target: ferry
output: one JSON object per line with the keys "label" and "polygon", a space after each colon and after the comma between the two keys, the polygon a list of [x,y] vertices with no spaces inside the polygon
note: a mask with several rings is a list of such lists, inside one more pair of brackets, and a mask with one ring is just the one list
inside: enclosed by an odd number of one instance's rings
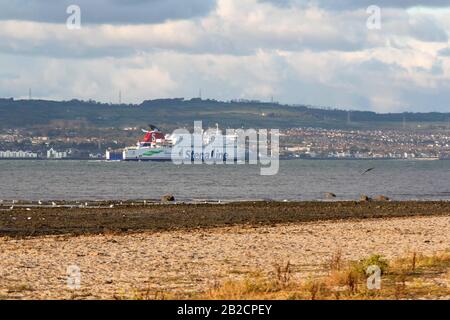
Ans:
{"label": "ferry", "polygon": [[156,128],[150,131],[142,130],[145,134],[143,141],[138,141],[136,146],[128,147],[123,150],[122,156],[122,160],[127,161],[171,161],[172,157],[172,147],[174,142],[167,136],[163,134],[160,130]]}
{"label": "ferry", "polygon": [[[127,147],[121,152],[116,152],[109,150],[106,153],[106,159],[110,161],[172,161],[172,150],[177,140],[171,135],[166,135],[156,128],[152,128],[151,130],[141,130],[146,134],[141,142],[139,140],[135,146]],[[185,151],[185,154],[180,155],[180,160],[194,161],[196,159],[214,159],[219,162],[227,160],[228,156],[224,149],[215,148],[206,154],[203,152],[196,154],[193,147]],[[238,136],[224,136],[224,143],[231,143],[235,146],[235,150],[234,154],[237,155],[237,144],[236,144]],[[203,133],[203,141],[204,145],[208,145],[213,139],[214,135]],[[244,161],[246,160],[235,157],[234,161]],[[219,133],[219,128],[217,127],[217,133]]]}

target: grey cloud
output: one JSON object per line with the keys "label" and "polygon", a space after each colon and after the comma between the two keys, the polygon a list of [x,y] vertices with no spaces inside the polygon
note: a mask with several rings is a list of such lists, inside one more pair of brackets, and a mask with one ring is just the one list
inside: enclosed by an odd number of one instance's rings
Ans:
{"label": "grey cloud", "polygon": [[443,63],[442,61],[438,60],[434,62],[432,67],[431,70],[430,69],[432,75],[439,76],[444,74]]}
{"label": "grey cloud", "polygon": [[81,7],[82,22],[95,24],[104,23],[145,24],[162,22],[171,19],[187,19],[205,15],[215,8],[216,0],[130,0],[126,1],[114,0],[99,0],[95,1],[89,0],[22,0],[16,1],[0,0],[0,20],[21,20],[42,22],[65,23],[68,16],[66,10],[69,5],[75,4]]}
{"label": "grey cloud", "polygon": [[438,55],[444,57],[450,57],[450,47],[446,48],[445,48],[438,51]]}
{"label": "grey cloud", "polygon": [[106,57],[115,57],[117,58],[124,57],[136,54],[137,50],[136,49],[123,46],[113,46],[113,45],[101,47],[74,46],[66,43],[60,42],[55,43],[45,42],[31,46],[23,42],[19,46],[17,42],[12,44],[0,43],[0,52],[5,54],[27,56],[31,57],[34,56],[49,57],[63,59],[92,59]]}
{"label": "grey cloud", "polygon": [[416,6],[431,7],[445,7],[450,6],[450,0],[398,0],[394,1],[390,0],[336,0],[332,1],[322,0],[318,0],[319,4],[324,7],[331,9],[347,9],[366,8],[371,5],[376,5],[380,7],[397,8],[408,8]]}
{"label": "grey cloud", "polygon": [[9,72],[4,72],[0,73],[0,79],[3,80],[14,80],[19,78],[17,74]]}
{"label": "grey cloud", "polygon": [[88,59],[104,57],[122,57],[134,55],[141,53],[150,53],[167,50],[171,50],[182,53],[242,56],[252,55],[260,49],[271,51],[276,49],[296,52],[306,50],[317,52],[332,50],[350,52],[372,47],[366,40],[364,35],[355,35],[351,37],[329,37],[320,39],[316,37],[304,36],[300,39],[287,37],[283,38],[276,35],[267,35],[262,39],[253,38],[249,35],[235,36],[235,38],[217,35],[204,34],[197,44],[193,46],[188,46],[172,44],[159,43],[138,44],[122,43],[115,41],[99,46],[80,41],[68,41],[64,39],[49,39],[34,42],[21,39],[17,39],[0,42],[0,53],[29,56],[40,56],[64,59],[68,58],[81,59]]}
{"label": "grey cloud", "polygon": [[446,89],[450,86],[450,81],[444,79],[440,84],[439,88],[435,90],[426,89],[414,87],[415,88],[406,89],[400,93],[400,99],[405,102],[405,106],[409,106],[409,108],[405,108],[405,110],[413,110],[417,112],[449,112],[450,91]]}
{"label": "grey cloud", "polygon": [[[61,33],[56,36],[36,37],[17,37],[13,35],[5,36],[0,40],[0,53],[47,56],[62,58],[77,58],[86,59],[102,57],[123,57],[142,52],[148,53],[160,50],[167,50],[195,54],[211,53],[209,54],[251,55],[259,49],[297,51],[309,50],[319,52],[331,50],[348,52],[357,51],[384,45],[386,35],[390,37],[392,46],[398,47],[395,36],[408,36],[423,41],[448,42],[447,31],[434,19],[428,15],[413,16],[412,21],[404,9],[387,11],[384,18],[383,32],[370,32],[365,26],[365,18],[351,12],[334,12],[315,22],[317,27],[308,29],[308,24],[293,20],[287,16],[283,22],[292,27],[279,30],[277,20],[271,21],[270,16],[262,23],[249,26],[239,24],[240,20],[217,23],[229,23],[224,31],[215,29],[209,30],[203,27],[199,21],[188,22],[192,27],[191,31],[187,31],[184,26],[173,29],[173,34],[193,33],[193,41],[184,43],[177,40],[165,41],[163,36],[157,37],[142,33],[137,41],[111,36],[105,40],[105,35],[94,26],[88,36],[76,33],[70,38]],[[144,7],[152,3],[163,3],[158,0],[133,0],[121,5],[118,0],[99,0],[96,5],[103,3],[107,10],[105,3],[111,4],[116,9],[120,7],[129,8]],[[60,0],[42,0],[47,4]],[[174,3],[178,0],[166,0],[167,4]],[[30,0],[22,0],[23,3],[36,3]],[[185,0],[186,5],[196,1]]]}
{"label": "grey cloud", "polygon": [[436,21],[429,17],[419,17],[410,22],[411,28],[411,35],[417,39],[426,42],[448,42],[448,36],[446,31],[438,25]]}
{"label": "grey cloud", "polygon": [[334,10],[344,10],[351,9],[366,8],[371,5],[375,5],[387,8],[408,8],[416,6],[431,7],[446,7],[450,6],[450,0],[430,0],[426,1],[422,0],[398,0],[394,1],[390,0],[323,0],[258,0],[261,2],[269,2],[275,5],[281,6],[300,5],[317,5],[323,8]]}

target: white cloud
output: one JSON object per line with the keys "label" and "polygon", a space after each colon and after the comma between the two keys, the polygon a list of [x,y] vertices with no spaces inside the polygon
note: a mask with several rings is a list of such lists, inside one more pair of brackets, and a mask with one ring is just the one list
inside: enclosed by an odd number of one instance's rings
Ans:
{"label": "white cloud", "polygon": [[[125,101],[138,102],[148,98],[194,96],[201,87],[206,97],[224,99],[243,98],[268,100],[272,96],[282,102],[346,107],[384,111],[412,110],[448,110],[450,74],[450,46],[448,38],[450,19],[443,9],[403,9],[418,3],[413,1],[382,8],[382,30],[369,30],[365,27],[367,16],[366,10],[347,1],[340,1],[341,8],[337,10],[303,1],[295,1],[279,6],[267,1],[249,0],[218,0],[216,6],[203,16],[194,14],[195,18],[161,21],[145,24],[96,23],[83,26],[81,30],[68,31],[63,24],[22,20],[0,20],[0,96],[24,96],[30,86],[37,96],[59,99],[80,98],[115,102],[118,90],[122,90]],[[444,4],[436,0],[435,5]]]}

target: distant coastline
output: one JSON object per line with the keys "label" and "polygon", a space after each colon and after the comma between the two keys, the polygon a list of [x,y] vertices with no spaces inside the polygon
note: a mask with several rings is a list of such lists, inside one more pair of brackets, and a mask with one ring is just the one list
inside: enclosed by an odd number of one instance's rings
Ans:
{"label": "distant coastline", "polygon": [[[351,160],[358,161],[393,160],[404,161],[431,161],[450,160],[450,158],[413,158],[409,159],[397,158],[347,158],[333,157],[331,158],[323,157],[305,158],[289,157],[280,157],[280,160],[304,160],[311,161],[318,160],[322,161],[324,160],[343,161],[347,161]],[[104,158],[63,158],[59,159],[37,158],[0,158],[0,161],[61,161],[100,161],[117,162],[117,160],[113,160],[109,161]]]}

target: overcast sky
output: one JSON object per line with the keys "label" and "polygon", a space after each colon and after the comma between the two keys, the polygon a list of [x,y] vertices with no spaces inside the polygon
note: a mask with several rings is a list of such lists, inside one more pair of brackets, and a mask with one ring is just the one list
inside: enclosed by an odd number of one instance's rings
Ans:
{"label": "overcast sky", "polygon": [[[28,96],[28,88],[32,88],[33,97],[47,99],[93,99],[106,102],[117,102],[120,89],[123,101],[137,103],[147,99],[174,97],[196,97],[201,87],[204,98],[277,100],[283,103],[328,106],[384,112],[413,111],[450,111],[450,0],[405,1],[369,0],[182,0],[0,0],[0,97],[22,98]],[[65,24],[69,16],[65,9],[73,3],[81,8],[81,30],[69,30]],[[381,29],[368,29],[366,24],[371,15],[366,10],[371,4],[381,7]]]}

